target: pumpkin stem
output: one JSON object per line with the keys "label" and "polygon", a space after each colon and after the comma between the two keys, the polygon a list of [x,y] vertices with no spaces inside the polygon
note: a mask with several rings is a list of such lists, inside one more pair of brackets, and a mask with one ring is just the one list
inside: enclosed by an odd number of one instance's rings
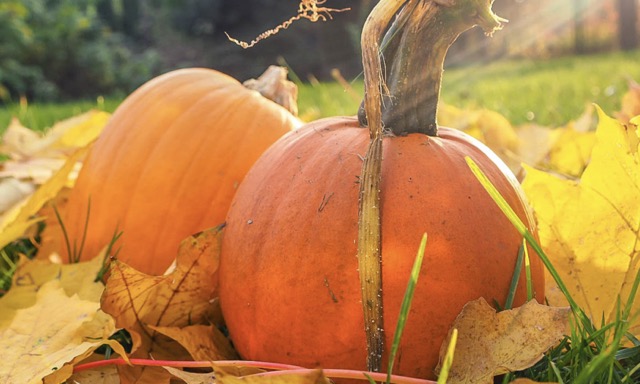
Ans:
{"label": "pumpkin stem", "polygon": [[269,99],[283,107],[296,117],[298,114],[297,97],[298,93],[298,89],[295,83],[287,80],[287,69],[283,67],[273,65],[268,67],[266,71],[256,79],[250,79],[243,82],[243,84],[246,88],[257,91],[264,97]]}
{"label": "pumpkin stem", "polygon": [[[374,7],[363,28],[362,38],[365,91],[365,98],[357,114],[362,125],[369,124],[370,140],[360,176],[358,236],[358,262],[367,347],[367,370],[379,372],[384,349],[384,335],[382,289],[382,268],[380,194],[383,126],[390,128],[395,135],[417,132],[436,136],[437,132],[436,113],[445,54],[458,35],[476,24],[480,24],[488,35],[499,28],[503,20],[491,12],[492,0],[382,0]],[[381,66],[381,45],[384,49],[382,57],[388,71]]]}
{"label": "pumpkin stem", "polygon": [[361,290],[367,351],[367,370],[375,372],[380,371],[382,357],[384,350],[384,333],[382,295],[380,191],[382,155],[381,93],[384,87],[381,75],[380,53],[379,45],[387,25],[406,0],[380,1],[368,17],[363,29],[362,39],[365,88],[369,90],[365,95],[368,116],[371,116],[370,135],[371,139],[364,160],[360,180],[359,203],[358,238],[357,244],[359,275]]}
{"label": "pumpkin stem", "polygon": [[[500,28],[506,20],[496,16],[490,8],[494,0],[432,0],[418,2],[411,7],[407,6],[400,10],[394,22],[389,28],[385,37],[386,46],[382,54],[385,67],[382,74],[386,82],[388,91],[383,97],[382,118],[384,127],[397,135],[405,135],[409,133],[421,133],[433,136],[437,136],[437,125],[436,116],[445,56],[449,48],[461,33],[476,25],[480,25],[488,36]],[[357,114],[362,125],[367,125],[368,116],[362,104]]]}

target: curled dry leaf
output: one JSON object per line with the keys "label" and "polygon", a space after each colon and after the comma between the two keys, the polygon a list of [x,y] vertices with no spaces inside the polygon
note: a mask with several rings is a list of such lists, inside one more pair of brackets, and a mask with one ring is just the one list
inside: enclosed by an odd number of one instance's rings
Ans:
{"label": "curled dry leaf", "polygon": [[[640,133],[637,126],[622,124],[598,110],[600,120],[596,133],[596,143],[592,152],[590,161],[579,180],[567,180],[559,178],[552,174],[529,168],[523,186],[538,219],[541,244],[576,302],[591,318],[594,324],[608,323],[615,320],[617,312],[616,304],[618,299],[623,303],[627,302],[629,291],[640,267],[639,233],[640,209],[638,202],[638,192],[640,188]],[[638,336],[640,321],[632,322],[631,331]],[[549,296],[549,302],[553,305],[564,305],[564,301]],[[635,314],[640,307],[640,301],[636,300],[631,312]]]}
{"label": "curled dry leaf", "polygon": [[246,88],[257,91],[263,96],[273,101],[282,106],[295,116],[298,116],[298,107],[297,103],[298,89],[295,84],[287,79],[288,70],[284,67],[271,65],[258,79],[250,79],[243,82],[243,84]]}
{"label": "curled dry leaf", "polygon": [[22,160],[30,158],[64,158],[77,150],[88,145],[99,135],[111,114],[100,111],[93,110],[58,122],[43,135],[23,126],[16,118],[12,121],[2,137],[2,142],[0,146],[0,152],[15,160]]}
{"label": "curled dry leaf", "polygon": [[[497,313],[483,298],[467,303],[451,328],[459,329],[453,364],[450,369],[448,384],[466,383],[470,384],[493,383],[493,376],[530,367],[543,357],[543,353],[552,347],[566,335],[570,333],[569,322],[570,309],[566,307],[561,308],[542,305],[533,300],[518,308]],[[443,344],[441,351],[441,360],[448,345],[448,341]]]}
{"label": "curled dry leaf", "polygon": [[216,360],[237,360],[239,357],[231,345],[229,341],[218,329],[215,325],[193,325],[182,328],[178,327],[159,327],[150,326],[150,328],[178,342],[181,346],[185,348],[192,358],[197,361]]}
{"label": "curled dry leaf", "polygon": [[[189,353],[175,341],[159,332],[157,329],[185,328],[192,325],[203,324],[208,325],[220,317],[211,301],[217,296],[217,274],[219,249],[222,233],[220,228],[213,228],[183,241],[178,252],[175,270],[167,275],[159,276],[146,275],[116,260],[112,261],[106,289],[102,299],[102,309],[116,319],[117,327],[126,329],[131,335],[134,342],[133,351],[130,357],[166,360],[180,360],[189,359]],[[168,382],[170,377],[167,371],[157,367],[123,366],[119,368],[122,383],[134,382],[138,383],[149,382],[163,383]],[[193,350],[199,350],[195,347],[188,345]],[[172,336],[177,332],[173,329]],[[219,349],[225,351],[224,346]]]}

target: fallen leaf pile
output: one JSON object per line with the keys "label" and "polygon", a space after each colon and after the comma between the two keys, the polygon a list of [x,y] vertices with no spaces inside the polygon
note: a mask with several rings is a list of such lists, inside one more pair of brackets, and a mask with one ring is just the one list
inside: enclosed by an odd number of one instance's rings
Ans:
{"label": "fallen leaf pile", "polygon": [[[215,301],[217,294],[217,268],[220,243],[222,231],[215,228],[183,241],[179,251],[174,272],[161,276],[149,276],[137,271],[123,263],[117,261],[111,262],[110,275],[102,300],[102,309],[115,319],[117,327],[127,329],[133,341],[132,358],[152,358],[158,360],[225,360],[238,358],[227,340],[217,328],[222,322],[220,313]],[[169,382],[170,375],[166,370],[152,367],[135,367],[123,366],[118,369],[124,383],[152,382],[156,383]]]}
{"label": "fallen leaf pile", "polygon": [[[32,260],[22,257],[13,276],[11,289],[0,298],[0,382],[5,383],[189,383],[274,383],[329,383],[324,370],[277,372],[241,365],[224,366],[213,362],[239,359],[223,331],[223,319],[217,304],[217,267],[222,228],[213,228],[183,240],[173,270],[162,276],[148,276],[102,254],[89,262],[67,265],[56,264],[43,254]],[[442,124],[466,131],[492,148],[520,178],[538,220],[541,243],[575,299],[594,321],[613,318],[618,297],[626,300],[631,283],[640,269],[640,153],[640,116],[640,87],[633,83],[615,120],[595,107],[588,107],[583,115],[562,127],[544,127],[532,124],[515,127],[493,110],[468,111],[443,105],[439,118]],[[0,151],[9,158],[0,164],[0,248],[31,233],[34,224],[47,218],[46,225],[55,225],[51,208],[42,208],[70,188],[84,155],[107,121],[108,114],[93,111],[58,124],[44,135],[35,134],[14,120],[1,139]],[[544,353],[567,334],[570,313],[548,277],[551,307],[531,302],[519,308],[497,313],[484,301],[469,302],[454,324],[459,334],[448,383],[491,383],[495,375],[532,366]],[[185,370],[167,362],[200,361],[199,369]],[[113,365],[96,364],[109,357],[120,357]],[[110,260],[104,284],[97,276]],[[640,335],[638,322],[631,328],[636,336]],[[156,360],[159,364],[138,363]]]}

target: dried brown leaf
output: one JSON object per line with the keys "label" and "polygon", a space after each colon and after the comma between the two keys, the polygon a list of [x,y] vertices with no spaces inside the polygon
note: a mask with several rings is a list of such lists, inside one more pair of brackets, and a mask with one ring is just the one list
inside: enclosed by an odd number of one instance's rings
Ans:
{"label": "dried brown leaf", "polygon": [[[196,324],[210,324],[216,317],[215,307],[211,302],[217,295],[217,274],[219,250],[222,233],[220,228],[213,228],[183,241],[179,249],[175,271],[163,276],[148,276],[116,260],[111,263],[110,274],[105,292],[102,298],[102,309],[116,318],[116,325],[129,331],[133,339],[133,352],[130,357],[164,360],[183,360],[189,358],[189,354],[178,343],[155,330],[154,327],[171,327],[182,328]],[[118,368],[123,383],[166,383],[171,378],[167,371],[156,367],[132,366],[122,366]]]}
{"label": "dried brown leaf", "polygon": [[221,333],[215,325],[193,325],[182,328],[176,327],[159,327],[149,326],[154,330],[176,341],[186,349],[195,361],[235,360],[240,359],[227,338]]}
{"label": "dried brown leaf", "polygon": [[71,384],[120,384],[120,380],[116,366],[111,365],[78,372],[70,376],[66,383]]}
{"label": "dried brown leaf", "polygon": [[170,367],[164,367],[171,375],[182,380],[187,384],[215,384],[216,382],[214,373],[202,373],[186,372],[176,368]]}
{"label": "dried brown leaf", "polygon": [[[569,333],[569,321],[570,309],[542,305],[533,300],[518,308],[497,313],[483,298],[467,303],[451,328],[458,328],[458,339],[455,350],[453,364],[449,373],[448,383],[492,383],[495,375],[528,368],[542,358],[544,353]],[[446,351],[448,340],[441,348],[441,359]]]}
{"label": "dried brown leaf", "polygon": [[218,384],[330,384],[330,381],[326,378],[321,370],[309,370],[304,373],[272,372],[268,374],[264,374],[264,373],[245,376],[237,376],[230,374],[223,370],[218,369],[218,367],[214,366],[215,377]]}

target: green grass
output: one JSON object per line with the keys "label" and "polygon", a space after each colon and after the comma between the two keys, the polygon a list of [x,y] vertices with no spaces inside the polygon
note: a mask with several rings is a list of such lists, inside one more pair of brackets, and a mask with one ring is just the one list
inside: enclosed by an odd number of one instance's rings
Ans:
{"label": "green grass", "polygon": [[99,98],[96,100],[85,100],[57,103],[31,103],[27,102],[10,104],[5,106],[0,105],[0,133],[4,131],[13,117],[17,118],[21,121],[23,125],[37,131],[43,131],[50,127],[55,123],[66,118],[94,109],[113,112],[122,100],[114,98]]}
{"label": "green grass", "polygon": [[[442,89],[442,101],[461,108],[487,108],[499,112],[515,125],[531,122],[549,126],[559,126],[579,117],[588,103],[598,103],[609,115],[619,110],[622,96],[626,91],[628,78],[640,81],[640,51],[617,53],[589,56],[575,56],[542,61],[516,60],[471,65],[463,68],[450,68],[445,71]],[[351,90],[346,90],[337,83],[299,82],[299,104],[300,116],[306,121],[331,116],[354,115],[358,108],[363,90],[362,76],[350,82]],[[60,120],[94,108],[112,112],[122,100],[114,98],[102,99],[60,103],[12,104],[0,107],[0,133],[4,130],[13,116],[19,117],[24,125],[35,130],[43,130]]]}
{"label": "green grass", "polygon": [[590,56],[576,56],[543,61],[508,61],[445,71],[442,96],[444,102],[463,108],[488,108],[503,114],[508,120],[517,125],[528,122],[534,122],[549,126],[558,126],[578,117],[588,103],[597,103],[609,114],[619,110],[622,96],[627,90],[627,83],[630,78],[640,81],[640,51]]}

